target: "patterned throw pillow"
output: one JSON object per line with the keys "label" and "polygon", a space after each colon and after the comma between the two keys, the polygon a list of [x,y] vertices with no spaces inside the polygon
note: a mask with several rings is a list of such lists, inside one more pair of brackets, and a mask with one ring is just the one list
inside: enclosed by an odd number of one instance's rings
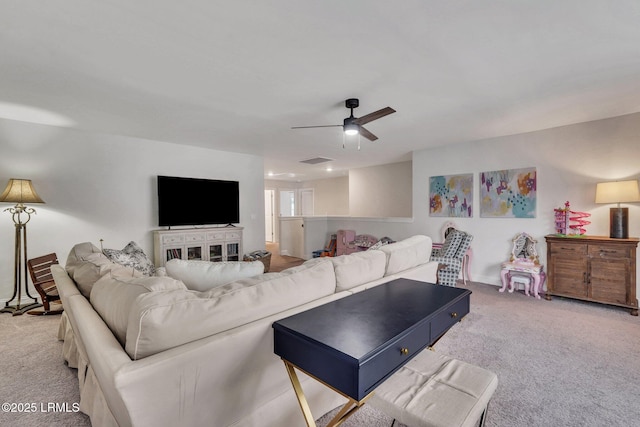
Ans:
{"label": "patterned throw pillow", "polygon": [[368,250],[376,250],[387,244],[387,242],[380,240],[379,241],[369,247]]}
{"label": "patterned throw pillow", "polygon": [[108,249],[103,250],[104,255],[108,257],[111,261],[128,267],[132,267],[147,276],[153,275],[155,271],[155,267],[153,263],[143,251],[135,242],[131,241],[122,250]]}

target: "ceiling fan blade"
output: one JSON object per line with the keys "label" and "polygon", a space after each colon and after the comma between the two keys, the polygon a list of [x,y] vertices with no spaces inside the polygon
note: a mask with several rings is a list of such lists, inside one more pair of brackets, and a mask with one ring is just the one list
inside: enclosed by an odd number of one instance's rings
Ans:
{"label": "ceiling fan blade", "polygon": [[397,111],[390,107],[386,107],[379,110],[368,114],[364,116],[355,119],[354,123],[361,125],[365,124],[383,117],[396,112]]}
{"label": "ceiling fan blade", "polygon": [[341,127],[344,125],[340,124],[338,125],[325,125],[307,126],[301,126],[291,127],[291,129],[298,129],[313,128],[332,127]]}
{"label": "ceiling fan blade", "polygon": [[359,130],[360,135],[370,140],[370,141],[374,141],[378,139],[379,138],[366,129],[360,125]]}

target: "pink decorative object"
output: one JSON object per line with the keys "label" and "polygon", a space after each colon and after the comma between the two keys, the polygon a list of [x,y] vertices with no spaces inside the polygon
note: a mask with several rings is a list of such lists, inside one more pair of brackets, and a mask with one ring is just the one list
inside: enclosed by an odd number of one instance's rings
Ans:
{"label": "pink decorative object", "polygon": [[357,251],[355,247],[350,246],[349,243],[355,239],[356,234],[354,230],[338,230],[337,233],[336,252],[336,256],[347,255]]}
{"label": "pink decorative object", "polygon": [[564,208],[554,209],[556,234],[561,235],[582,235],[586,234],[586,229],[583,227],[591,223],[584,218],[589,218],[592,214],[585,212],[570,211],[570,202],[567,201]]}
{"label": "pink decorative object", "polygon": [[540,299],[540,294],[543,289],[544,282],[546,278],[543,268],[539,261],[535,245],[537,241],[526,233],[520,233],[512,240],[513,244],[509,261],[501,264],[501,278],[502,286],[498,292],[504,292],[507,288],[510,293],[514,292],[514,282],[524,283],[525,287],[525,295],[529,296],[531,290],[535,298]]}
{"label": "pink decorative object", "polygon": [[[530,296],[530,289],[536,299],[540,299],[540,293],[542,293],[543,285],[546,279],[546,275],[543,270],[543,266],[525,261],[517,260],[510,263],[502,263],[501,277],[502,285],[498,292],[503,292],[508,288],[508,292],[512,293],[515,287],[514,282],[523,282],[525,287],[524,292],[526,296]],[[523,278],[527,280],[522,281]]]}

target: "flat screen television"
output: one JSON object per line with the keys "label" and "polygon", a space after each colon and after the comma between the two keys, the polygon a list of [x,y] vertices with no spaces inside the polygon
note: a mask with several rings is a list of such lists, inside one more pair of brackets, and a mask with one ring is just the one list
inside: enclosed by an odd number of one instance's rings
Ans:
{"label": "flat screen television", "polygon": [[231,181],[163,176],[158,175],[157,180],[158,204],[159,226],[215,225],[239,223],[239,182]]}

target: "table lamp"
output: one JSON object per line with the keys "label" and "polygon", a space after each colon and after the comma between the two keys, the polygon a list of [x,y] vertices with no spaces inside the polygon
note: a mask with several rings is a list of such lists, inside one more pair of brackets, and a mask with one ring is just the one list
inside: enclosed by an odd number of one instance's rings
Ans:
{"label": "table lamp", "polygon": [[607,204],[612,203],[617,203],[617,207],[610,208],[610,238],[621,238],[625,239],[629,237],[628,228],[628,208],[624,207],[620,207],[620,203],[640,202],[640,193],[637,179],[627,181],[619,181],[598,183],[596,189],[596,194],[595,203]]}

